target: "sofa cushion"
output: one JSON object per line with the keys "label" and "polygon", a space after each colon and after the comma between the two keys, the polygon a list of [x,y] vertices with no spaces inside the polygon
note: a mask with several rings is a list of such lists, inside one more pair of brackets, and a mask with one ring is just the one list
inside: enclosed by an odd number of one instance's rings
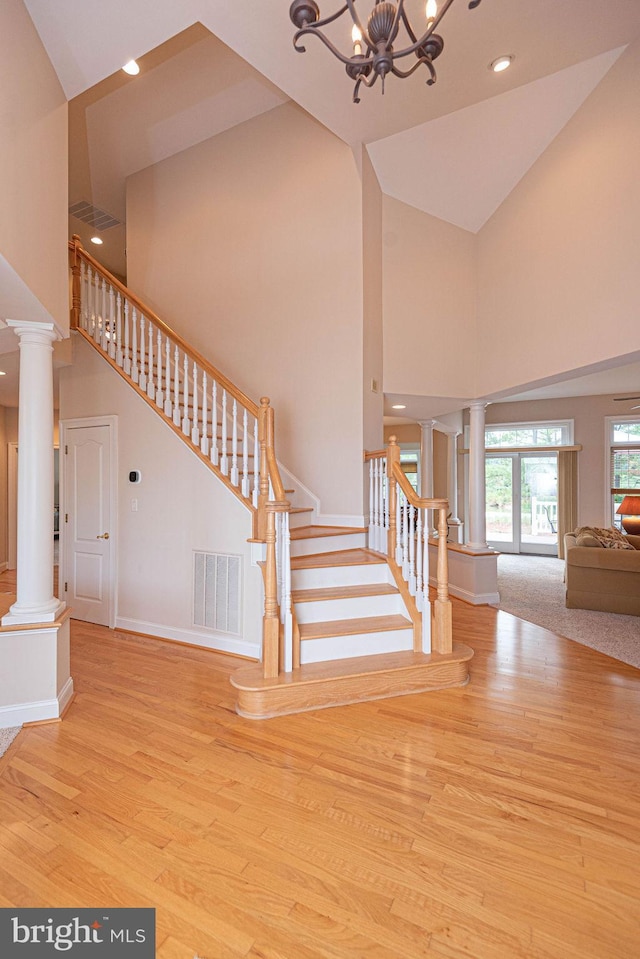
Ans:
{"label": "sofa cushion", "polygon": [[618,530],[613,527],[607,529],[596,527],[583,526],[576,529],[576,545],[581,546],[593,546],[597,544],[608,549],[618,549],[633,550],[634,546],[628,542],[625,536]]}

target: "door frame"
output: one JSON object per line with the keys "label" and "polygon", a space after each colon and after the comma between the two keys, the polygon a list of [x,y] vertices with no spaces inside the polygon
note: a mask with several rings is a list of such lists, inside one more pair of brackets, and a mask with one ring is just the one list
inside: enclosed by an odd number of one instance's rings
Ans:
{"label": "door frame", "polygon": [[107,426],[109,430],[109,443],[110,461],[109,484],[110,533],[111,545],[109,563],[109,581],[108,620],[109,628],[115,628],[117,609],[117,588],[118,498],[117,482],[118,474],[117,454],[118,448],[118,415],[104,415],[91,417],[60,420],[60,468],[59,472],[60,492],[60,538],[59,591],[62,598],[66,598],[66,593],[62,587],[68,579],[67,567],[68,555],[67,523],[64,518],[69,511],[67,500],[68,492],[66,451],[69,437],[69,431],[73,429]]}
{"label": "door frame", "polygon": [[495,540],[488,540],[488,545],[499,552],[523,555],[543,555],[558,556],[558,546],[538,545],[537,549],[530,548],[536,544],[522,543],[522,459],[529,457],[534,458],[555,455],[557,464],[557,450],[546,450],[542,447],[534,452],[530,450],[502,452],[498,447],[486,452],[485,459],[510,459],[512,468],[512,540],[507,543]]}

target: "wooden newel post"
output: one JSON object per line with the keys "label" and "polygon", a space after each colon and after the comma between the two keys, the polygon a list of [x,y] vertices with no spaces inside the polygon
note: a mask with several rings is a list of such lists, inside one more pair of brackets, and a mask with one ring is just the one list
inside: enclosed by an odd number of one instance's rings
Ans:
{"label": "wooden newel post", "polygon": [[276,678],[279,673],[279,649],[280,623],[277,596],[276,532],[276,512],[266,507],[266,534],[265,599],[263,625],[263,673],[265,678]]}
{"label": "wooden newel post", "polygon": [[397,483],[393,474],[393,467],[395,463],[400,463],[400,450],[396,440],[396,436],[392,435],[389,439],[389,444],[387,448],[388,503],[389,519],[387,550],[387,555],[392,558],[395,556],[397,533]]}
{"label": "wooden newel post", "polygon": [[448,531],[447,520],[448,506],[438,510],[438,545],[437,568],[437,596],[434,606],[434,636],[433,651],[440,653],[451,653],[453,644],[452,639],[452,611],[448,587],[448,550],[447,541]]}
{"label": "wooden newel post", "polygon": [[73,235],[73,246],[69,251],[69,255],[71,274],[71,294],[70,329],[78,329],[80,325],[81,301],[81,262],[78,249],[82,248],[79,235]]}
{"label": "wooden newel post", "polygon": [[270,407],[270,401],[268,397],[262,397],[260,401],[260,408],[258,414],[259,462],[254,468],[259,468],[258,503],[258,523],[257,538],[266,542],[267,526],[266,505],[269,498],[269,480],[267,456],[267,448],[269,437],[273,432],[273,411]]}

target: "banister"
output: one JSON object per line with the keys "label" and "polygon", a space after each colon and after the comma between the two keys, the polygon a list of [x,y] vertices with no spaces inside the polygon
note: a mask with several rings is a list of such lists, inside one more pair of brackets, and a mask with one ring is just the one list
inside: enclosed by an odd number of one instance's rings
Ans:
{"label": "banister", "polygon": [[[131,303],[177,344],[200,368],[222,385],[227,392],[231,395],[254,416],[258,417],[258,405],[246,395],[204,357],[192,347],[138,297],[83,248],[79,236],[75,235],[69,243],[69,249],[75,257],[85,261]],[[79,308],[80,295],[79,290],[79,274],[73,272],[75,263],[71,262],[74,286],[77,278],[78,285],[77,304],[75,291],[72,287],[72,328],[77,328],[77,316],[74,324],[74,309]]]}
{"label": "banister", "polygon": [[412,506],[416,508],[421,508],[437,510],[447,509],[449,504],[447,498],[425,498],[417,496],[415,492],[398,463],[393,463],[393,476]]}
{"label": "banister", "polygon": [[370,451],[364,451],[364,461],[367,462],[373,459],[380,459],[386,457],[387,453],[387,449],[380,449],[382,450]]}

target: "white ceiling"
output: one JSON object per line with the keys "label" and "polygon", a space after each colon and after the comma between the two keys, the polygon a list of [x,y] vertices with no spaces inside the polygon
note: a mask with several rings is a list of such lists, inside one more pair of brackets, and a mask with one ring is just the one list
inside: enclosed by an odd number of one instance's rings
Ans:
{"label": "white ceiling", "polygon": [[[385,193],[474,232],[479,229],[601,79],[623,48],[640,35],[640,1],[628,0],[484,0],[479,8],[469,12],[466,0],[456,0],[440,25],[446,48],[436,63],[438,82],[432,87],[425,86],[426,71],[418,70],[408,81],[389,76],[383,97],[378,83],[372,90],[361,89],[361,104],[352,104],[352,84],[341,65],[314,36],[307,39],[305,55],[294,52],[287,0],[262,0],[258,3],[223,0],[68,0],[24,0],[69,99],[78,97],[71,109],[72,147],[70,200],[85,199],[123,219],[125,176],[291,98],[355,149],[367,144]],[[117,272],[124,272],[124,228],[104,233],[121,265]],[[516,56],[511,69],[497,76],[487,68],[492,59],[506,53]],[[141,59],[142,75],[126,78],[119,67],[133,57]],[[424,0],[407,0],[406,9],[415,20],[424,15]],[[339,8],[340,0],[318,0],[323,17]],[[343,29],[343,19],[332,25],[334,40]],[[614,392],[626,389],[618,369]],[[359,0],[359,9],[369,10],[373,0]],[[99,255],[109,263],[107,242]]]}

